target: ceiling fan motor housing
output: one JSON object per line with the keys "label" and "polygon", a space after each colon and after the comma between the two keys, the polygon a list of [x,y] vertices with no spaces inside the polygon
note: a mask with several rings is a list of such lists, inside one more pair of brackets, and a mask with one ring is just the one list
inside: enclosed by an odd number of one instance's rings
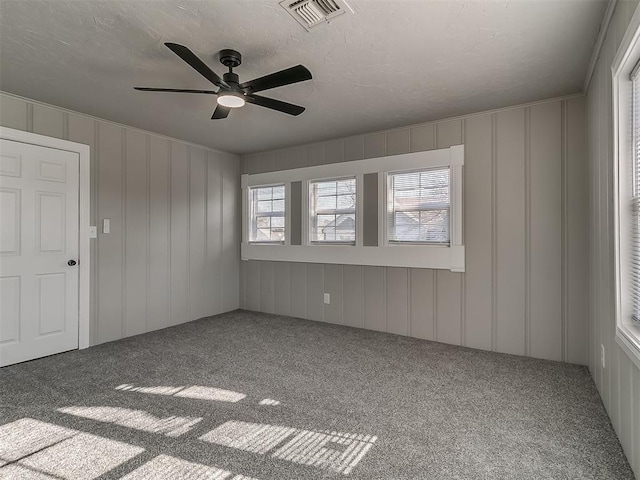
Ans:
{"label": "ceiling fan motor housing", "polygon": [[234,68],[238,66],[242,63],[242,59],[241,54],[237,51],[230,49],[224,49],[219,52],[220,58],[220,62],[227,67]]}

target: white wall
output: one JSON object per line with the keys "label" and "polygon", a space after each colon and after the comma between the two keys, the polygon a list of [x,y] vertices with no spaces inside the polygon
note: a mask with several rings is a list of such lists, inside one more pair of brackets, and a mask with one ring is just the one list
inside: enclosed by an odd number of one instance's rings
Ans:
{"label": "white wall", "polygon": [[238,308],[239,234],[240,230],[239,177],[239,159],[236,155],[226,154],[9,95],[0,92],[0,125],[86,144],[91,147],[91,221],[95,226],[104,218],[111,218],[111,232],[91,242],[91,345],[158,329]]}
{"label": "white wall", "polygon": [[[615,342],[614,293],[613,198],[613,159],[611,67],[615,54],[637,5],[637,0],[618,1],[588,90],[587,100],[589,141],[590,223],[590,263],[589,368],[617,433],[637,477],[640,478],[640,371]],[[604,345],[606,354],[606,367],[602,368],[600,360],[600,345]]]}
{"label": "white wall", "polygon": [[[241,305],[247,309],[282,314],[388,332],[476,348],[582,364],[587,364],[588,222],[588,194],[585,125],[585,97],[577,96],[424,124],[243,157],[243,173],[255,173],[447,147],[465,143],[464,233],[466,248],[466,274],[440,270],[250,261],[241,263]],[[331,293],[331,305],[323,305],[323,292]]]}

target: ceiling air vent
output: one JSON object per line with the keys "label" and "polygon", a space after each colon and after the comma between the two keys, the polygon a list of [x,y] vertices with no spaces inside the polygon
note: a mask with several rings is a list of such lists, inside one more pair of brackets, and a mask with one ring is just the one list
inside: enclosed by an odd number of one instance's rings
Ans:
{"label": "ceiling air vent", "polygon": [[352,8],[343,0],[284,0],[279,4],[291,15],[307,30],[327,22],[347,12],[354,13]]}

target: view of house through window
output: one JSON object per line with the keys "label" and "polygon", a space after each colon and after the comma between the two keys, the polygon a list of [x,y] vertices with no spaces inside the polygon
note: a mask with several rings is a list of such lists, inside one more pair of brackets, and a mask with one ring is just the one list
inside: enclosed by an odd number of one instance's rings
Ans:
{"label": "view of house through window", "polygon": [[340,179],[316,181],[310,182],[309,187],[311,220],[310,237],[311,242],[355,243],[356,231],[356,181],[354,177]]}
{"label": "view of house through window", "polygon": [[272,242],[283,243],[285,239],[285,185],[274,185],[250,188],[249,193],[250,215],[250,229],[249,242],[264,243]]}
{"label": "view of house through window", "polygon": [[387,218],[387,234],[389,243],[426,243],[449,244],[450,240],[449,220],[450,208],[450,170],[448,167],[418,171],[395,173],[388,174]]}

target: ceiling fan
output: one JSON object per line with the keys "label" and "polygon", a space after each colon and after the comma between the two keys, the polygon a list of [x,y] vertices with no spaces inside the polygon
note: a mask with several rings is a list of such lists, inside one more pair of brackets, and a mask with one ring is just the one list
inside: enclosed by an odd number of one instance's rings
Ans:
{"label": "ceiling fan", "polygon": [[311,73],[306,67],[299,65],[243,83],[239,83],[239,77],[232,70],[241,64],[241,54],[235,50],[225,49],[220,51],[220,62],[228,68],[228,72],[221,78],[203,62],[187,47],[174,43],[166,42],[166,46],[204,77],[219,88],[218,91],[145,87],[133,87],[137,90],[146,91],[202,94],[217,95],[217,105],[211,119],[222,119],[227,117],[232,109],[242,107],[246,103],[250,103],[296,116],[304,112],[305,108],[300,106],[255,94],[257,92],[312,79]]}

